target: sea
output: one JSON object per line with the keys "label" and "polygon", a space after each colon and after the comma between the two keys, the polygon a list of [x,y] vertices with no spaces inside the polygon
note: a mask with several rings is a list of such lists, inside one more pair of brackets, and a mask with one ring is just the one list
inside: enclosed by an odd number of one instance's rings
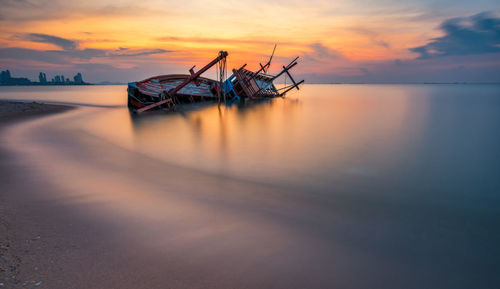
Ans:
{"label": "sea", "polygon": [[[205,282],[216,288],[499,288],[500,277],[500,84],[307,84],[283,98],[227,105],[215,103],[188,105],[174,112],[158,112],[135,115],[127,108],[127,91],[124,85],[0,87],[0,99],[73,105],[78,109],[14,125],[2,134],[10,150],[31,170],[26,178],[45,179],[58,189],[47,198],[81,208],[138,246],[155,253],[151,257],[178,264],[183,272],[197,272],[197,282]],[[187,274],[180,274],[188,287],[193,277]]]}

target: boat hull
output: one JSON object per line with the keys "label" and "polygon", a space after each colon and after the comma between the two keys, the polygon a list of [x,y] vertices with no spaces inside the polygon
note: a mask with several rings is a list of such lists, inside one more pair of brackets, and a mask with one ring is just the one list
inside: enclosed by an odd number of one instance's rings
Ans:
{"label": "boat hull", "polygon": [[[141,108],[150,104],[155,103],[165,98],[165,93],[171,90],[189,78],[189,75],[163,75],[149,78],[142,81],[128,83],[128,107],[136,109]],[[175,95],[175,100],[181,103],[187,103],[204,101],[217,100],[217,82],[208,78],[198,77],[195,82],[191,82],[178,91]]]}

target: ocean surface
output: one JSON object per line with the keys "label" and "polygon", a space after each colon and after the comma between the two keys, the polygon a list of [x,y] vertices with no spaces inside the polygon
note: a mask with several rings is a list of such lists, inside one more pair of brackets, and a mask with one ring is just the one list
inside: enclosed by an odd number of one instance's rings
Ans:
{"label": "ocean surface", "polygon": [[174,113],[131,114],[126,107],[126,86],[0,87],[0,99],[36,101],[77,105],[80,109],[12,126],[3,136],[13,153],[30,166],[29,178],[49,180],[58,189],[48,198],[78,207],[152,253],[152,258],[178,264],[179,277],[189,286],[194,271],[197,281],[221,288],[498,288],[500,273],[500,85],[308,85],[282,99],[228,106],[200,105]]}

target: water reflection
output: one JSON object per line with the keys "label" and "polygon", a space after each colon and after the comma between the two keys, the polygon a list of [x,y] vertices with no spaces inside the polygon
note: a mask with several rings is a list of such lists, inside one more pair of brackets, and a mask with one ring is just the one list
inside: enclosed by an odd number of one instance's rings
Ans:
{"label": "water reflection", "polygon": [[[125,132],[126,123],[132,126],[122,135],[107,131],[104,136],[111,141],[130,144],[128,148],[178,165],[256,181],[278,183],[292,187],[306,185],[310,190],[329,191],[332,182],[339,178],[345,179],[346,174],[355,177],[384,173],[379,167],[387,167],[410,149],[412,140],[425,120],[425,101],[415,102],[410,91],[402,89],[378,92],[359,90],[336,90],[336,95],[329,95],[329,91],[320,86],[306,87],[300,98],[273,99],[268,101],[243,105],[221,106],[214,104],[197,105],[195,109],[185,110],[175,113],[157,113],[137,116],[124,111],[101,116],[88,127],[89,132],[102,131],[108,126]],[[411,102],[412,114],[407,110]]]}
{"label": "water reflection", "polygon": [[[202,169],[218,171],[225,174],[235,172],[233,168],[252,168],[262,171],[258,167],[266,156],[274,154],[279,150],[283,156],[288,146],[284,141],[284,132],[291,130],[285,126],[294,126],[300,105],[299,100],[276,99],[268,101],[250,103],[245,105],[221,106],[216,104],[203,106],[196,109],[179,113],[132,116],[133,136],[136,147],[146,153],[153,152],[159,157],[170,162],[189,167],[195,166]],[[282,142],[283,151],[277,147],[276,141]],[[252,175],[253,171],[246,171],[239,175]]]}

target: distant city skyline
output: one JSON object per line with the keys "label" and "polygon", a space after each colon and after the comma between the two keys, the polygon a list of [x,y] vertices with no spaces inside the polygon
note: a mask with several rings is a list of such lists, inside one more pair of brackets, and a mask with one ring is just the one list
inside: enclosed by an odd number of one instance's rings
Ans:
{"label": "distant city skyline", "polygon": [[[246,63],[251,70],[267,60],[276,42],[278,46],[271,72],[291,58],[301,55],[301,69],[295,74],[309,82],[393,82],[500,82],[500,5],[498,1],[488,0],[466,1],[435,0],[413,1],[406,0],[350,1],[295,0],[291,1],[245,0],[229,5],[225,2],[195,0],[181,4],[175,1],[129,1],[93,0],[82,2],[53,0],[9,1],[3,2],[0,17],[0,69],[7,69],[35,80],[41,70],[51,75],[68,75],[77,71],[84,73],[90,82],[128,82],[166,73],[185,73],[193,65],[202,66],[214,58],[219,50],[229,50],[228,68],[232,69]],[[207,76],[216,76],[212,70]]]}
{"label": "distant city skyline", "polygon": [[63,75],[56,75],[49,80],[47,80],[47,76],[45,72],[39,72],[38,78],[38,82],[31,79],[23,76],[13,75],[9,69],[4,71],[0,71],[0,86],[3,85],[82,85],[91,84],[84,81],[81,73],[79,72],[73,76],[73,81]]}

